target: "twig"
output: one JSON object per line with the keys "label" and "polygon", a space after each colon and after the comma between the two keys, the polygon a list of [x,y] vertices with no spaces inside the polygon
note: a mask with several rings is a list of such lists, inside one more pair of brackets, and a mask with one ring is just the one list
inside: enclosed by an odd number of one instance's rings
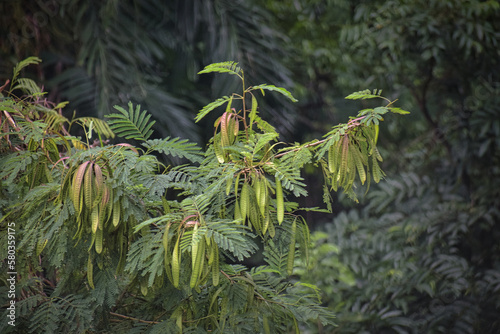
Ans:
{"label": "twig", "polygon": [[223,275],[227,277],[227,279],[231,281],[231,283],[234,283],[233,279],[227,274],[222,270],[219,271],[223,274]]}
{"label": "twig", "polygon": [[[328,138],[314,142],[305,145],[301,147],[300,147],[275,155],[274,158],[278,158],[283,156],[291,152],[294,152],[299,150],[303,148],[306,148],[314,146],[319,145],[330,139],[330,137],[328,137]],[[347,124],[346,124],[348,129],[354,127],[362,125],[356,121],[358,121],[363,119],[367,116],[364,116],[349,120]]]}
{"label": "twig", "polygon": [[294,152],[299,150],[303,148],[306,148],[318,145],[324,142],[330,138],[327,138],[322,140],[307,144],[301,147],[299,147],[295,149],[291,150],[275,155],[274,158],[278,158],[287,154],[291,152]]}
{"label": "twig", "polygon": [[115,316],[123,318],[128,320],[132,320],[143,323],[152,324],[157,324],[161,322],[153,321],[149,321],[136,318],[120,314],[114,312],[110,312],[110,314]]}

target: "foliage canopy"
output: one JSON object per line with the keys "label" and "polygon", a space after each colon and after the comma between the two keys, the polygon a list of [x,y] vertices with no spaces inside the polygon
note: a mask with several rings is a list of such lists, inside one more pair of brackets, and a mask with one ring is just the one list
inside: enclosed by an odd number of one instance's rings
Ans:
{"label": "foliage canopy", "polygon": [[[119,113],[110,114],[105,121],[95,118],[66,119],[61,113],[62,104],[52,105],[31,79],[18,79],[21,69],[40,60],[32,57],[15,67],[12,87],[2,93],[1,182],[2,230],[16,226],[16,265],[18,284],[18,315],[16,331],[82,332],[86,331],[133,332],[193,332],[205,330],[221,333],[262,331],[268,333],[295,331],[309,321],[332,325],[332,311],[321,307],[317,288],[311,283],[292,282],[289,278],[299,257],[307,261],[310,243],[309,230],[293,197],[308,195],[300,170],[307,164],[317,164],[325,176],[325,205],[331,209],[329,191],[341,188],[356,200],[356,184],[380,180],[383,175],[378,163],[382,158],[376,146],[381,115],[388,113],[406,113],[387,100],[384,106],[363,110],[345,124],[336,126],[320,140],[290,145],[280,142],[275,128],[259,116],[259,99],[267,91],[281,94],[291,100],[296,100],[287,89],[267,84],[246,87],[244,71],[234,62],[214,63],[199,73],[219,72],[236,75],[242,82],[242,91],[216,100],[201,109],[195,120],[200,120],[209,113],[221,112],[214,125],[214,135],[205,151],[190,142],[177,138],[151,139],[153,120],[140,106],[115,107]],[[185,164],[166,166],[157,158],[160,153],[184,159]],[[383,98],[378,90],[350,94],[349,99]],[[264,260],[263,265],[249,266],[244,262],[261,248]],[[81,125],[84,135],[76,138],[67,129],[74,124]],[[108,142],[116,136],[139,144]],[[2,333],[15,329],[6,324],[3,316]],[[7,254],[2,249],[2,266],[7,266]],[[7,233],[1,233],[2,243],[7,241]]]}

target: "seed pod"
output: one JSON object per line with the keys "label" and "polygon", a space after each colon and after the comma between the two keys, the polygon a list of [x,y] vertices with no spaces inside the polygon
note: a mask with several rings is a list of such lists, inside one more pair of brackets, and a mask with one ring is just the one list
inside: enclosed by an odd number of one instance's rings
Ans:
{"label": "seed pod", "polygon": [[140,289],[143,296],[146,296],[148,292],[148,287],[146,279],[143,278],[140,283]]}
{"label": "seed pod", "polygon": [[328,152],[328,168],[330,173],[333,174],[335,173],[337,168],[336,163],[335,155],[336,155],[337,148],[335,144],[333,145],[331,145]]}
{"label": "seed pod", "polygon": [[109,199],[108,197],[106,208],[106,213],[107,219],[111,218],[112,216],[113,209],[114,205],[114,193],[110,186],[107,183],[106,186],[108,194]]}
{"label": "seed pod", "polygon": [[36,255],[39,256],[45,247],[48,241],[48,239],[40,239],[37,241],[36,250]]}
{"label": "seed pod", "polygon": [[96,233],[95,245],[95,249],[98,254],[101,254],[103,247],[103,232],[101,229],[97,229]]}
{"label": "seed pod", "polygon": [[199,281],[202,270],[204,267],[205,263],[205,242],[204,238],[201,238],[198,243],[198,249],[196,254],[196,258],[194,260],[192,268],[192,273],[190,281],[190,286],[191,288],[195,288],[195,287]]}
{"label": "seed pod", "polygon": [[263,178],[258,180],[259,187],[255,190],[257,202],[262,216],[265,217],[267,206],[267,181],[264,176]]}
{"label": "seed pod", "polygon": [[99,202],[103,193],[105,186],[104,180],[101,168],[97,163],[93,163],[95,179],[94,177],[95,188],[95,192],[96,196],[94,203],[91,205],[97,205],[97,202]]}
{"label": "seed pod", "polygon": [[250,121],[249,125],[250,129],[251,129],[256,117],[257,117],[257,109],[258,105],[257,100],[253,94],[252,95],[252,108],[249,116],[250,120],[248,121]]}
{"label": "seed pod", "polygon": [[236,138],[239,132],[239,121],[236,115],[235,114],[234,121],[233,129],[233,134],[236,140]]}
{"label": "seed pod", "polygon": [[93,168],[92,168],[94,163],[90,161],[90,165],[86,170],[84,178],[84,202],[87,208],[91,210],[93,202],[94,186],[94,180],[93,182],[94,177]]}
{"label": "seed pod", "polygon": [[168,224],[165,228],[164,234],[163,235],[162,242],[164,249],[165,253],[169,252],[168,251],[169,241],[169,231],[171,224]]}
{"label": "seed pod", "polygon": [[120,256],[116,270],[116,274],[118,274],[122,273],[126,263],[127,247],[123,244],[127,242],[125,241],[124,240],[124,236],[121,230],[117,232],[117,243],[119,246],[119,252]]}
{"label": "seed pod", "polygon": [[172,278],[174,287],[178,288],[179,284],[180,274],[180,269],[181,253],[179,249],[179,245],[180,235],[179,235],[173,250],[172,257],[172,264],[171,262],[172,270]]}
{"label": "seed pod", "polygon": [[264,218],[262,229],[262,233],[264,236],[266,232],[271,224],[270,221],[269,213],[267,213]]}
{"label": "seed pod", "polygon": [[250,204],[249,189],[248,190],[249,185],[246,183],[244,183],[241,190],[240,199],[240,209],[241,217],[244,221],[248,215],[249,211]]}
{"label": "seed pod", "polygon": [[89,285],[93,290],[95,288],[93,282],[93,265],[91,255],[89,254],[87,266],[87,277]]}
{"label": "seed pod", "polygon": [[220,275],[219,264],[219,258],[218,247],[215,242],[214,244],[213,242],[212,251],[213,256],[212,271],[212,285],[217,286],[219,282]]}
{"label": "seed pod", "polygon": [[283,221],[284,217],[284,200],[282,186],[280,181],[277,177],[276,180],[276,197],[277,217],[278,222],[280,225]]}
{"label": "seed pod", "polygon": [[342,152],[340,164],[339,178],[339,184],[343,185],[345,183],[348,167],[347,169],[349,158],[348,160],[349,144],[349,140],[347,136],[344,136],[342,140]]}
{"label": "seed pod", "polygon": [[92,233],[96,233],[97,229],[98,231],[99,221],[99,211],[98,207],[94,207],[91,212],[91,223]]}
{"label": "seed pod", "polygon": [[259,206],[255,204],[255,200],[250,202],[249,213],[249,227],[251,223],[257,232],[261,232],[262,228],[261,220],[261,216],[258,207]]}
{"label": "seed pod", "polygon": [[72,192],[73,198],[72,198],[75,209],[78,214],[81,213],[82,207],[83,199],[81,195],[81,192],[83,180],[85,173],[86,168],[89,162],[90,161],[86,161],[80,165],[74,175],[72,185]]}
{"label": "seed pod", "polygon": [[194,272],[194,267],[195,267],[198,250],[200,242],[197,240],[198,228],[198,224],[195,224],[193,228],[193,231],[191,241],[192,262],[192,269]]}
{"label": "seed pod", "polygon": [[381,178],[382,178],[382,174],[375,155],[372,155],[372,174],[373,178],[376,183],[380,182]]}
{"label": "seed pod", "polygon": [[39,145],[38,141],[34,140],[35,139],[30,139],[27,146],[29,151],[34,152],[38,149]]}
{"label": "seed pod", "polygon": [[221,117],[220,124],[221,144],[222,147],[226,147],[230,145],[229,135],[228,130],[229,121],[230,117],[230,113],[229,112],[225,112]]}
{"label": "seed pod", "polygon": [[224,152],[222,146],[221,148],[221,144],[216,136],[214,139],[213,143],[214,149],[217,159],[219,162],[220,163],[224,163],[225,161]]}
{"label": "seed pod", "polygon": [[105,184],[104,183],[103,187],[101,199],[100,205],[105,208],[106,208],[106,211],[108,211],[108,204],[110,199],[111,193],[111,192],[107,185]]}
{"label": "seed pod", "polygon": [[269,334],[271,333],[269,324],[267,315],[263,314],[263,326],[264,332],[265,334]]}
{"label": "seed pod", "polygon": [[253,180],[253,187],[256,198],[257,203],[259,203],[260,201],[261,190],[260,192],[261,184],[260,179],[257,175]]}
{"label": "seed pod", "polygon": [[352,148],[354,161],[355,162],[356,168],[358,172],[359,177],[362,184],[366,181],[366,173],[364,168],[363,161],[362,153],[360,152],[355,148],[353,150]]}
{"label": "seed pod", "polygon": [[52,162],[58,161],[60,159],[59,155],[59,151],[56,144],[55,140],[53,138],[49,138],[45,140],[46,151],[47,150],[49,158],[53,161]]}
{"label": "seed pod", "polygon": [[207,243],[206,246],[208,246],[207,254],[208,256],[208,264],[209,266],[213,264],[215,257],[214,247],[215,247],[215,250],[217,250],[217,245],[214,246],[214,245],[214,243]]}
{"label": "seed pod", "polygon": [[116,227],[119,225],[120,219],[120,203],[118,198],[113,204],[112,221],[113,226]]}
{"label": "seed pod", "polygon": [[242,219],[240,208],[238,201],[236,199],[235,203],[234,212],[234,220],[238,220]]}
{"label": "seed pod", "polygon": [[273,238],[275,235],[275,227],[273,223],[271,221],[268,226],[268,232],[270,237]]}
{"label": "seed pod", "polygon": [[231,177],[227,179],[226,186],[226,195],[228,196],[230,193],[233,180],[233,177]]}
{"label": "seed pod", "polygon": [[229,143],[230,146],[234,143],[239,130],[238,121],[235,114],[232,113],[228,115],[227,132]]}

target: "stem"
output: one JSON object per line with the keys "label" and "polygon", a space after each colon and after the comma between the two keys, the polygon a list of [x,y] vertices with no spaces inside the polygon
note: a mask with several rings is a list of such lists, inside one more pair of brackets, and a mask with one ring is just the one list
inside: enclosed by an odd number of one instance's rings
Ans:
{"label": "stem", "polygon": [[[301,147],[275,155],[274,158],[278,158],[283,156],[291,152],[294,152],[299,150],[303,148],[307,148],[322,144],[323,143],[328,140],[329,140],[330,136],[328,138],[307,144]],[[362,124],[356,122],[363,119],[367,116],[362,116],[357,118],[349,120],[347,124],[348,128],[356,127],[361,125]]]}
{"label": "stem", "polygon": [[161,322],[153,321],[149,321],[136,318],[120,314],[114,312],[110,312],[110,314],[115,316],[123,318],[128,320],[132,320],[143,323],[150,324],[157,324]]}
{"label": "stem", "polygon": [[432,75],[432,66],[429,72],[430,72],[427,79],[422,85],[420,95],[417,91],[418,87],[417,87],[411,92],[416,100],[420,110],[424,117],[427,122],[433,131],[434,135],[436,141],[441,141],[445,147],[449,157],[452,157],[452,148],[445,135],[441,129],[440,125],[438,121],[433,119],[428,108],[427,99],[427,93],[431,82],[433,78]]}
{"label": "stem", "polygon": [[302,148],[306,148],[318,145],[323,143],[329,139],[330,138],[327,138],[322,140],[307,144],[302,147],[297,148],[292,150],[281,153],[274,156],[276,158],[278,158],[287,154],[291,152],[294,152],[299,150]]}
{"label": "stem", "polygon": [[227,274],[222,270],[220,270],[221,273],[225,276],[226,276],[227,279],[232,283],[234,283],[234,280]]}

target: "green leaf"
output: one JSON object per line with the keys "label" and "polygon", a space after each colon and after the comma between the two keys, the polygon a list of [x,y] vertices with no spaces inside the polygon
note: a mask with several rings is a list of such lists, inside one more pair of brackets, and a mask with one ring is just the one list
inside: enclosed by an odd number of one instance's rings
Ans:
{"label": "green leaf", "polygon": [[389,111],[388,108],[384,107],[377,107],[373,109],[373,113],[380,115],[382,115],[388,112]]}
{"label": "green leaf", "polygon": [[389,111],[395,113],[404,115],[409,114],[410,114],[410,112],[402,109],[400,108],[394,107],[396,108],[389,108]]}
{"label": "green leaf", "polygon": [[381,96],[379,95],[383,92],[380,90],[378,91],[376,90],[375,89],[373,93],[368,89],[365,90],[356,92],[354,92],[344,98],[347,99],[353,99],[351,100],[363,99],[380,98]]}
{"label": "green leaf", "polygon": [[198,72],[198,74],[210,73],[214,72],[223,73],[227,73],[240,76],[243,72],[240,67],[239,67],[237,62],[231,61],[225,61],[227,62],[214,63],[206,66],[202,71]]}
{"label": "green leaf", "polygon": [[32,79],[22,78],[20,78],[16,80],[17,84],[15,87],[11,88],[11,92],[13,90],[19,89],[30,95],[32,95],[41,94],[42,92],[40,88]]}
{"label": "green leaf", "polygon": [[165,154],[188,159],[195,162],[201,162],[202,158],[201,149],[194,143],[188,142],[188,139],[173,138],[167,137],[163,139],[158,139],[148,140],[142,145],[149,150],[153,150]]}
{"label": "green leaf", "polygon": [[227,101],[231,100],[231,97],[225,96],[223,97],[218,99],[203,107],[195,118],[195,122],[199,121],[204,117],[211,111],[227,102]]}
{"label": "green leaf", "polygon": [[273,85],[263,84],[260,85],[251,87],[250,91],[257,90],[262,90],[262,89],[270,91],[275,91],[280,93],[288,98],[293,102],[297,102],[298,100],[295,98],[293,96],[289,91],[284,88],[280,87],[277,87]]}
{"label": "green leaf", "polygon": [[99,133],[109,138],[114,138],[115,136],[114,132],[112,131],[110,126],[104,121],[98,118],[92,117],[79,117],[81,118],[74,119],[73,122],[78,122],[82,124],[83,126],[88,127],[92,124],[93,128]]}
{"label": "green leaf", "polygon": [[141,112],[140,109],[140,105],[137,105],[134,111],[132,102],[128,102],[129,111],[119,106],[114,106],[114,108],[122,114],[114,114],[106,115],[105,117],[109,118],[108,123],[110,124],[110,128],[119,136],[123,137],[126,139],[131,139],[145,141],[152,135],[153,131],[151,128],[155,123],[155,121],[149,121],[151,115],[145,110]]}
{"label": "green leaf", "polygon": [[246,226],[237,224],[233,222],[229,223],[223,222],[208,223],[206,235],[208,238],[213,237],[218,246],[222,249],[231,252],[237,259],[241,261],[251,255],[257,250],[257,246],[252,239],[254,236]]}
{"label": "green leaf", "polygon": [[[29,57],[20,62],[14,67],[12,80],[11,85],[11,87],[13,87],[16,82],[18,81],[17,78],[20,73],[21,70],[26,67],[33,64],[38,64],[42,61],[40,58],[36,57]],[[11,92],[13,89],[17,89],[16,88],[11,88]]]}

